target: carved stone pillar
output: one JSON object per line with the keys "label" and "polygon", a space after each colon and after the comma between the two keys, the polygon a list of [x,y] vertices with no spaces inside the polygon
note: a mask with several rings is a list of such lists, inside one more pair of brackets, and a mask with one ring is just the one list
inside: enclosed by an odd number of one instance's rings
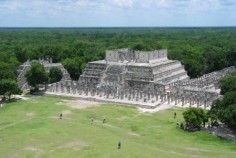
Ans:
{"label": "carved stone pillar", "polygon": [[204,100],[204,105],[203,103],[204,107],[204,110],[206,110],[206,100]]}
{"label": "carved stone pillar", "polygon": [[135,90],[133,90],[132,93],[132,97],[134,100],[135,96]]}
{"label": "carved stone pillar", "polygon": [[59,85],[60,84],[56,83],[56,93],[60,92],[59,91]]}
{"label": "carved stone pillar", "polygon": [[184,106],[184,100],[185,100],[183,96],[181,102],[182,100],[182,106]]}
{"label": "carved stone pillar", "polygon": [[124,95],[123,90],[120,95],[120,99],[123,100],[124,99]]}
{"label": "carved stone pillar", "polygon": [[171,99],[170,95],[167,95],[168,104],[170,104]]}
{"label": "carved stone pillar", "polygon": [[64,84],[65,83],[61,83],[61,91],[63,94],[65,90],[63,89],[65,89]]}

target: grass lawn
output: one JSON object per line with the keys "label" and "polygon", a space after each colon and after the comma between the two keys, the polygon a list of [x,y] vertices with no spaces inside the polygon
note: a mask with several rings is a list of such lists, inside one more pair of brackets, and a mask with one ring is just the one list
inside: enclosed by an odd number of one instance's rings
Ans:
{"label": "grass lawn", "polygon": [[[151,114],[149,113],[140,113],[136,108],[112,104],[104,104],[100,106],[95,106],[82,109],[74,109],[68,106],[57,105],[64,100],[71,100],[73,98],[45,96],[32,97],[28,100],[22,100],[6,104],[0,110],[0,158],[31,158],[35,157],[50,158],[154,158],[197,157],[206,157],[204,158],[216,157],[225,158],[236,157],[236,142],[231,142],[223,140],[204,132],[199,132],[189,133],[176,128],[176,121],[183,121],[182,113],[185,109],[178,108],[174,108]],[[64,112],[63,119],[59,119],[59,113]],[[117,149],[117,144],[121,140],[121,149]],[[177,119],[172,118],[175,111],[177,114]],[[102,123],[103,118],[106,118],[106,123]],[[91,124],[91,118],[94,118],[94,122]]]}

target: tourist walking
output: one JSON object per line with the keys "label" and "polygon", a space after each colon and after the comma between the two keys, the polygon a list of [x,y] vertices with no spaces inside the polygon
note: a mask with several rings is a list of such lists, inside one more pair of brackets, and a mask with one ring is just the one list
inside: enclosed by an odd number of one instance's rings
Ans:
{"label": "tourist walking", "polygon": [[104,123],[106,123],[106,119],[104,117],[103,122]]}
{"label": "tourist walking", "polygon": [[119,140],[118,145],[118,149],[121,149],[121,142]]}
{"label": "tourist walking", "polygon": [[176,126],[179,127],[179,121],[177,121]]}
{"label": "tourist walking", "polygon": [[174,120],[176,117],[176,112],[174,112]]}

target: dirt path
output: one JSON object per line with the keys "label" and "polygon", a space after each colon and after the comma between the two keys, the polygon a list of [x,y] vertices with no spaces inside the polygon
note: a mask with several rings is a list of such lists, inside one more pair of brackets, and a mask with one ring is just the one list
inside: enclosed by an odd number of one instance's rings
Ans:
{"label": "dirt path", "polygon": [[176,106],[165,104],[163,104],[159,106],[154,109],[139,108],[137,109],[141,112],[145,112],[152,113],[167,109],[169,109],[174,107]]}
{"label": "dirt path", "polygon": [[95,106],[99,106],[102,104],[100,103],[90,101],[86,101],[77,99],[78,100],[62,100],[62,101],[55,104],[59,105],[64,105],[77,109],[82,109]]}

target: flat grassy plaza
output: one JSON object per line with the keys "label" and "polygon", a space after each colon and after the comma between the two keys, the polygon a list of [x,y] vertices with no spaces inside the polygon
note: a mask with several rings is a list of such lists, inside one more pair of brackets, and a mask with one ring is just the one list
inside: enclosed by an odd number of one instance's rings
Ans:
{"label": "flat grassy plaza", "polygon": [[[138,109],[124,105],[106,104],[101,103],[88,106],[84,105],[87,102],[81,102],[73,98],[48,96],[35,96],[25,100],[20,100],[13,102],[4,104],[0,109],[0,158],[33,158],[37,157],[48,158],[139,158],[173,158],[177,157],[182,158],[196,157],[207,158],[215,157],[226,158],[236,157],[236,142],[226,141],[205,132],[193,132],[195,133],[186,132],[176,127],[176,121],[183,122],[182,113],[185,109],[179,108],[173,108],[153,113],[141,113]],[[177,114],[177,119],[172,118],[175,111]],[[121,149],[118,149],[118,142],[121,142]],[[61,112],[63,116],[61,120],[59,116]],[[69,105],[73,101],[73,106]],[[105,118],[105,123],[102,122]]]}

